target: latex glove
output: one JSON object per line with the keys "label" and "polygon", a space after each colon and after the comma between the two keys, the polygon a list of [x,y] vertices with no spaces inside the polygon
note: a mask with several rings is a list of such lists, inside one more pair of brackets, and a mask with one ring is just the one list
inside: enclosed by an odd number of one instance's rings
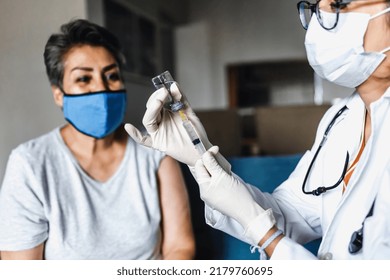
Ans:
{"label": "latex glove", "polygon": [[[182,124],[182,120],[178,112],[173,112],[163,106],[169,98],[169,93],[165,88],[161,88],[153,93],[149,99],[146,106],[147,108],[142,121],[148,134],[143,135],[137,128],[130,124],[125,124],[125,129],[132,138],[137,142],[145,146],[154,148],[163,152],[181,162],[182,162],[193,168],[197,160],[202,156],[196,150]],[[177,101],[182,101],[185,105],[183,111],[195,129],[206,149],[209,149],[212,145],[208,139],[205,129],[199,119],[193,111],[185,97],[181,92],[176,83],[173,83],[170,88],[172,98]],[[218,155],[218,160],[223,165],[226,170],[230,170],[230,164],[220,155]]]}
{"label": "latex glove", "polygon": [[210,207],[217,210],[223,214],[236,220],[244,229],[244,235],[252,241],[252,245],[257,245],[259,242],[272,227],[275,223],[275,219],[272,212],[272,209],[264,210],[261,206],[257,204],[253,197],[253,192],[250,186],[244,183],[239,177],[234,174],[229,174],[219,165],[214,156],[218,151],[218,147],[213,147],[203,155],[201,160],[197,161],[195,167],[195,176],[199,186],[201,199]]}

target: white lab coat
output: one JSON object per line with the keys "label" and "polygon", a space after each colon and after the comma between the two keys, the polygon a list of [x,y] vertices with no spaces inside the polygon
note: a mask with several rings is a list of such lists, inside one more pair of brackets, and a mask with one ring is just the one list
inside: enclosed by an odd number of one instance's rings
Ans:
{"label": "white lab coat", "polygon": [[[390,259],[390,87],[383,96],[371,105],[371,135],[346,190],[342,195],[342,185],[319,196],[307,195],[302,193],[302,184],[309,165],[328,125],[339,109],[345,105],[349,108],[339,117],[328,134],[328,139],[318,155],[310,175],[305,189],[310,191],[322,186],[329,186],[335,184],[342,174],[347,151],[352,162],[357,154],[365,115],[365,107],[359,95],[355,93],[350,97],[331,107],[320,122],[315,141],[311,150],[306,152],[289,178],[283,183],[271,194],[260,192],[258,188],[253,187],[256,201],[264,208],[272,208],[278,227],[283,230],[286,236],[280,241],[272,255],[272,259]],[[234,220],[206,206],[206,222],[210,225],[242,240],[248,242],[243,234],[243,228]],[[362,227],[363,220],[364,224],[363,248],[355,255],[349,254],[348,247],[352,233]],[[317,257],[312,254],[300,244],[322,237],[322,241]],[[373,216],[366,218],[375,199]]]}

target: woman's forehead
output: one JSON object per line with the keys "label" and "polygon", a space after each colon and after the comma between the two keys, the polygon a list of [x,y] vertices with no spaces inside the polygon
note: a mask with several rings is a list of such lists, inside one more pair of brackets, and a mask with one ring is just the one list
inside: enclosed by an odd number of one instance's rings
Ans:
{"label": "woman's forehead", "polygon": [[99,46],[81,45],[72,47],[63,57],[64,68],[69,70],[69,68],[78,67],[89,67],[102,66],[102,67],[113,64],[117,64],[117,63],[114,57],[106,48]]}

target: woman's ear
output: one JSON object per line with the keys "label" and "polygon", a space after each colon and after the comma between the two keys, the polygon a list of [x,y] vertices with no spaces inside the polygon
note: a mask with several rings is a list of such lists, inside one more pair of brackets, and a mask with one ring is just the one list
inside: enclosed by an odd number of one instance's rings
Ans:
{"label": "woman's ear", "polygon": [[63,106],[63,93],[59,87],[54,85],[52,85],[51,88],[53,95],[54,101],[56,105],[62,108]]}

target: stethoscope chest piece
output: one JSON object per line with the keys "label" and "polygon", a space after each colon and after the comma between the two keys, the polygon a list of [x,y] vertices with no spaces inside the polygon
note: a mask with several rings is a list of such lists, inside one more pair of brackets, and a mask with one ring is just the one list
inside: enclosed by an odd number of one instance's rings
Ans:
{"label": "stethoscope chest piece", "polygon": [[[348,250],[350,254],[355,254],[359,252],[362,249],[363,245],[363,234],[364,226],[364,222],[363,220],[362,226],[359,230],[355,231],[351,236],[350,243],[349,242]],[[365,218],[366,219],[371,216],[373,215],[374,206],[375,204],[375,199],[368,213]]]}
{"label": "stethoscope chest piece", "polygon": [[363,227],[357,231],[353,232],[348,248],[349,253],[351,254],[355,254],[360,251],[363,245]]}

